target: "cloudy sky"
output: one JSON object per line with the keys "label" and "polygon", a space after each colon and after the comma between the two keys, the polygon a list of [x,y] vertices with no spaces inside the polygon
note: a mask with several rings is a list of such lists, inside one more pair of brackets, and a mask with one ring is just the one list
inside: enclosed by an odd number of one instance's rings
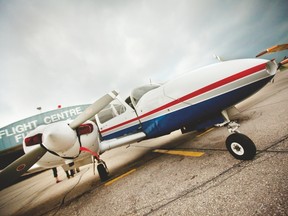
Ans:
{"label": "cloudy sky", "polygon": [[[151,82],[164,82],[184,72],[215,62],[212,54],[217,54],[226,60],[238,58],[254,57],[257,53],[275,44],[288,43],[288,27],[287,0],[229,0],[208,0],[204,1],[192,0],[100,0],[29,0],[25,1],[17,0],[0,0],[0,127],[38,113],[36,108],[41,106],[43,111],[55,109],[60,103],[62,107],[74,105],[90,103],[109,91],[114,89],[119,90],[122,96],[126,97],[132,88]],[[280,58],[288,53],[284,51],[275,55]]]}

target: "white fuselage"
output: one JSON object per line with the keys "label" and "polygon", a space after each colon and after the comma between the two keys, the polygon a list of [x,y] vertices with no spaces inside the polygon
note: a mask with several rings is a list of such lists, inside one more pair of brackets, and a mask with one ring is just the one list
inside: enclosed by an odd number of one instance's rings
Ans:
{"label": "white fuselage", "polygon": [[[74,161],[79,161],[89,157],[88,153],[80,152],[80,147],[83,146],[94,152],[102,153],[106,150],[143,139],[147,139],[164,135],[187,126],[193,129],[197,129],[217,122],[221,112],[238,103],[253,94],[264,86],[275,75],[277,68],[277,64],[272,61],[260,59],[242,59],[223,62],[207,66],[182,75],[175,79],[167,82],[162,85],[146,85],[133,90],[129,98],[124,101],[118,96],[109,106],[105,108],[95,116],[96,122],[89,122],[93,127],[93,132],[81,135],[79,140],[76,135],[70,134],[70,130],[66,128],[64,133],[68,136],[59,136],[55,142],[48,139],[44,140],[43,145],[48,151],[38,162],[38,166],[51,167],[60,165]],[[52,126],[42,126],[27,135],[32,136],[38,133],[43,133],[55,130],[61,134],[61,128],[54,127],[52,123]],[[29,151],[33,146],[27,147],[24,142],[24,150]]]}

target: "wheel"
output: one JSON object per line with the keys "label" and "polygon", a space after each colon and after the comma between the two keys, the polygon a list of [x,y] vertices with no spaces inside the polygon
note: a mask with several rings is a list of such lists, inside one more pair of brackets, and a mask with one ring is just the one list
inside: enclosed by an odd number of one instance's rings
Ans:
{"label": "wheel", "polygon": [[242,160],[250,160],[254,158],[256,154],[256,147],[254,143],[250,138],[243,134],[237,133],[232,133],[226,140],[226,146],[228,150],[232,155],[234,157],[237,159]]}
{"label": "wheel", "polygon": [[97,165],[97,169],[101,180],[103,182],[107,180],[108,180],[109,176],[108,178],[108,172],[105,165],[102,163],[101,163]]}

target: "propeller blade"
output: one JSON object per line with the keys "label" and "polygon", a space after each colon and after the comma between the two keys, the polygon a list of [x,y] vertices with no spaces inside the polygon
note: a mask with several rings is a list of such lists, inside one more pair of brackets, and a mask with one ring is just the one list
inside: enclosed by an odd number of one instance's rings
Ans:
{"label": "propeller blade", "polygon": [[113,91],[105,95],[99,99],[91,105],[82,113],[78,116],[69,124],[72,129],[75,129],[83,123],[90,119],[91,118],[99,112],[112,101],[113,101],[118,94],[116,91]]}
{"label": "propeller blade", "polygon": [[278,67],[277,70],[280,69],[278,70],[283,71],[287,69],[288,67],[288,59],[286,56],[282,61],[278,63]]}
{"label": "propeller blade", "polygon": [[5,169],[0,172],[0,190],[1,190],[7,186],[9,186],[15,180],[23,174],[39,160],[47,151],[47,150],[39,145],[38,147],[19,158],[15,161],[6,167]]}
{"label": "propeller blade", "polygon": [[288,58],[284,59],[279,63],[284,66],[284,65],[288,64]]}
{"label": "propeller blade", "polygon": [[264,51],[263,51],[257,55],[255,56],[258,57],[268,53],[277,52],[288,49],[288,44],[282,44],[280,45],[276,45],[269,48]]}

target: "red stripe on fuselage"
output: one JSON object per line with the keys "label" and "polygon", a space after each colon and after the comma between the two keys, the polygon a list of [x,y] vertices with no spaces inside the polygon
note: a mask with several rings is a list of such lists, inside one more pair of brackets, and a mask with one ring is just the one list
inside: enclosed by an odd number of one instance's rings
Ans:
{"label": "red stripe on fuselage", "polygon": [[134,121],[140,121],[140,119],[148,116],[175,105],[190,99],[222,86],[224,85],[232,82],[245,77],[252,74],[260,71],[261,70],[265,69],[266,65],[266,63],[264,63],[248,69],[216,82],[206,86],[193,92],[173,101],[166,104],[148,112],[140,116],[124,122],[111,127],[103,130],[100,132],[102,133],[106,132],[130,123]]}

